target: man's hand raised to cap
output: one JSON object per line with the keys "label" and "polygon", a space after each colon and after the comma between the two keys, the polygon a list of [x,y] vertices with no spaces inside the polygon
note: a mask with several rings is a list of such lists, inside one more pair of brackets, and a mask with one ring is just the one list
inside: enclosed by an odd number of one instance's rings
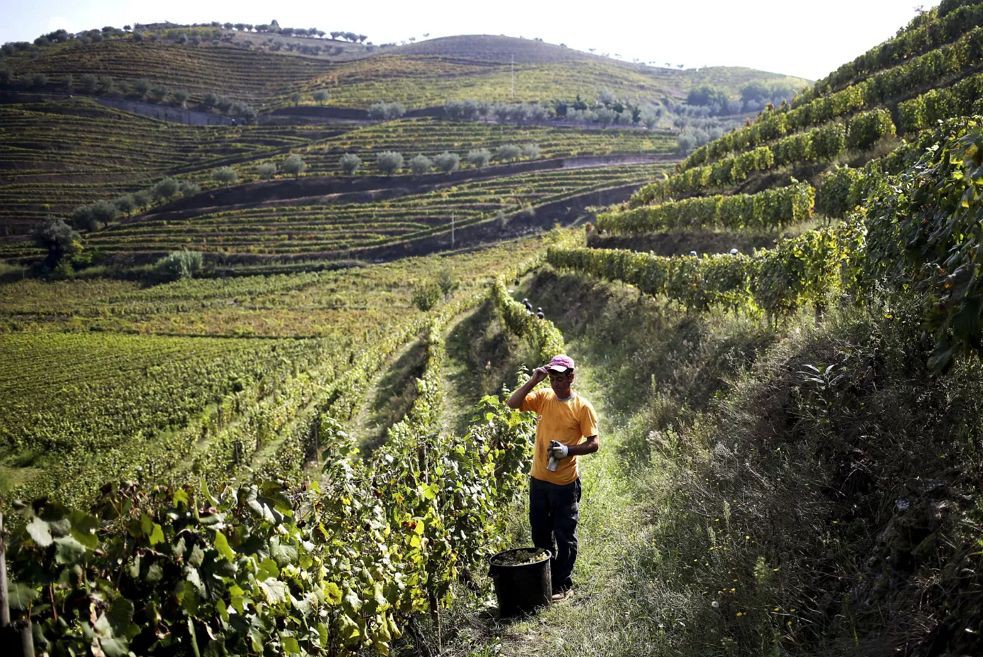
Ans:
{"label": "man's hand raised to cap", "polygon": [[544,380],[549,376],[545,366],[534,369],[528,381],[513,392],[506,402],[507,406],[514,409],[519,409],[523,401],[535,385]]}

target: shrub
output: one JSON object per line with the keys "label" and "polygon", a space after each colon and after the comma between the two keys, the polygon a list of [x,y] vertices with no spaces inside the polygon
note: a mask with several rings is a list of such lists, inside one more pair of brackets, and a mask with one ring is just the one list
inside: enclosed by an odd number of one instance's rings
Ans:
{"label": "shrub", "polygon": [[529,159],[536,159],[540,157],[541,151],[539,144],[526,144],[521,147],[521,151],[522,157]]}
{"label": "shrub", "polygon": [[896,130],[890,114],[887,110],[880,108],[867,112],[860,113],[849,120],[847,128],[847,146],[852,149],[861,150],[868,148],[881,139],[896,134]]}
{"label": "shrub", "polygon": [[821,127],[813,132],[812,147],[814,159],[827,161],[833,159],[845,149],[846,141],[846,128],[842,123],[836,122]]}
{"label": "shrub", "polygon": [[430,282],[417,286],[414,290],[412,296],[412,303],[421,311],[426,312],[433,308],[441,299],[443,295],[441,286],[436,282]]}
{"label": "shrub", "polygon": [[155,268],[160,274],[171,280],[175,280],[194,277],[202,271],[204,262],[203,253],[185,250],[173,252],[157,261]]}
{"label": "shrub", "polygon": [[259,165],[258,170],[258,174],[261,179],[266,180],[272,179],[276,173],[276,165],[272,163],[267,162]]}

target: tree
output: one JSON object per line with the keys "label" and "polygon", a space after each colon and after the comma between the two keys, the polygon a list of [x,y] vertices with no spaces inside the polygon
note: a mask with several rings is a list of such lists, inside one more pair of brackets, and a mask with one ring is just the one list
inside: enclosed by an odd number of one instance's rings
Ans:
{"label": "tree", "polygon": [[491,154],[489,150],[484,148],[470,150],[467,154],[466,158],[469,164],[476,168],[481,168],[487,165],[491,158]]}
{"label": "tree", "polygon": [[315,101],[322,105],[329,99],[329,92],[323,89],[319,89],[314,92],[312,96]]}
{"label": "tree", "polygon": [[404,166],[404,159],[402,154],[392,151],[383,151],[378,154],[376,160],[376,167],[385,175],[392,175]]}
{"label": "tree", "polygon": [[536,159],[540,157],[541,151],[539,144],[524,144],[521,148],[522,157],[529,159]]}
{"label": "tree", "polygon": [[179,184],[177,180],[171,177],[167,177],[156,183],[152,189],[152,193],[154,197],[160,200],[165,200],[175,195],[179,189]]}
{"label": "tree", "polygon": [[120,214],[128,215],[136,209],[136,203],[132,194],[125,194],[115,199],[113,203]]}
{"label": "tree", "polygon": [[713,113],[719,113],[721,109],[726,106],[728,99],[727,95],[723,90],[711,85],[701,85],[690,90],[687,96],[686,103],[691,105],[706,106],[711,107]]}
{"label": "tree", "polygon": [[221,184],[226,185],[230,185],[238,181],[238,175],[235,169],[230,166],[224,166],[215,170],[213,174],[214,179]]}
{"label": "tree", "polygon": [[272,179],[275,175],[276,171],[276,165],[272,163],[266,162],[267,163],[260,164],[258,168],[258,174],[261,179],[266,180]]}
{"label": "tree", "polygon": [[441,171],[445,173],[450,173],[458,168],[460,161],[460,157],[457,153],[444,152],[435,157],[435,166]]}
{"label": "tree", "polygon": [[422,154],[418,154],[418,155],[410,159],[409,164],[411,169],[414,174],[420,175],[428,173],[433,169],[433,161],[428,157]]}
{"label": "tree", "polygon": [[37,73],[32,75],[31,82],[32,86],[36,88],[41,88],[47,85],[48,81],[48,77],[43,73]]}
{"label": "tree", "polygon": [[401,103],[395,102],[391,103],[381,102],[370,106],[368,110],[369,117],[375,119],[389,120],[401,117],[405,114],[405,108]]}
{"label": "tree", "polygon": [[339,163],[342,170],[346,175],[353,175],[362,164],[361,158],[354,154],[346,153],[339,158]]}
{"label": "tree", "polygon": [[40,247],[46,250],[45,267],[49,270],[54,270],[67,258],[66,264],[70,264],[70,260],[81,255],[83,251],[83,246],[80,234],[76,231],[63,220],[64,219],[48,219],[33,235],[35,243]]}
{"label": "tree", "polygon": [[503,144],[496,149],[495,155],[495,159],[509,161],[513,161],[519,158],[522,152],[519,146],[512,144]]}
{"label": "tree", "polygon": [[306,169],[306,164],[299,154],[290,154],[284,161],[281,168],[286,173],[292,175],[296,178]]}

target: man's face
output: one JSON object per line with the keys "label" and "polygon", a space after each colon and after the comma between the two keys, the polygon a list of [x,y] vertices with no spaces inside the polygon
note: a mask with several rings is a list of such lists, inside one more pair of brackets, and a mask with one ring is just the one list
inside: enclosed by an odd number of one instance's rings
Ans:
{"label": "man's face", "polygon": [[574,378],[574,374],[573,370],[568,370],[562,373],[549,370],[548,372],[551,388],[558,397],[567,397],[570,393],[570,388]]}

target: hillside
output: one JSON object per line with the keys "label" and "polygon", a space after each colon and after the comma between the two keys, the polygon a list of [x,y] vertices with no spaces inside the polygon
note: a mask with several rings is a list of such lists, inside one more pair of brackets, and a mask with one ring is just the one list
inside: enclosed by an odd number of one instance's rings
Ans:
{"label": "hillside", "polygon": [[[40,39],[38,44],[6,44],[0,57],[1,170],[0,257],[21,264],[36,263],[42,254],[30,235],[49,218],[62,218],[92,242],[87,262],[114,265],[153,261],[178,248],[255,260],[257,252],[247,245],[265,237],[260,232],[242,242],[223,237],[198,244],[182,233],[163,240],[115,242],[115,222],[131,225],[166,209],[175,199],[228,187],[243,199],[227,210],[261,212],[278,196],[264,197],[265,180],[298,175],[310,191],[287,213],[309,216],[316,205],[320,225],[331,225],[331,198],[367,200],[386,195],[399,179],[382,180],[378,173],[417,174],[411,182],[398,181],[399,193],[423,195],[439,187],[489,178],[483,168],[492,162],[502,185],[526,186],[527,164],[538,161],[536,168],[619,165],[629,156],[644,155],[654,164],[670,160],[679,148],[680,125],[703,136],[743,118],[710,116],[707,109],[680,104],[694,85],[712,83],[737,99],[744,84],[773,82],[776,90],[798,88],[804,81],[745,70],[681,71],[633,65],[532,40],[484,36],[453,37],[400,46],[378,47],[305,35],[262,32],[222,26],[146,26]],[[533,196],[476,203],[462,212],[472,220],[509,222],[521,233],[523,221],[510,221],[518,211],[537,212],[538,204],[564,202],[567,195]],[[610,180],[611,194],[586,197],[570,192],[569,208],[622,200],[625,187],[651,174],[640,170],[637,176],[613,171],[584,179]],[[266,247],[261,254],[333,261],[359,253],[344,253],[327,240],[306,249]],[[444,210],[422,196],[409,220],[423,227]],[[442,249],[454,214],[416,253]],[[377,166],[380,154],[398,153],[393,171]],[[366,202],[357,211],[367,217],[379,216],[379,207]],[[206,220],[227,208],[209,205]],[[283,223],[270,211],[261,220]],[[373,232],[385,243],[388,229]],[[354,177],[340,162],[346,157]],[[577,164],[569,157],[589,158]]]}
{"label": "hillside", "polygon": [[[974,655],[983,652],[980,600],[983,438],[982,109],[983,2],[944,0],[883,43],[786,102],[767,96],[791,83],[780,76],[738,69],[675,71],[632,65],[532,40],[474,36],[383,46],[243,26],[146,26],[3,50],[0,159],[5,235],[0,255],[0,510],[12,517],[8,551],[14,619],[30,618],[38,651],[54,655],[555,655],[559,656]],[[583,457],[580,545],[572,595],[531,618],[506,623],[496,615],[487,557],[530,540],[526,514],[535,417],[506,407],[501,393],[560,351],[576,358],[576,389],[601,411],[601,452]],[[224,56],[249,73],[231,82],[220,75]],[[121,65],[102,79],[93,72],[112,56]]]}

